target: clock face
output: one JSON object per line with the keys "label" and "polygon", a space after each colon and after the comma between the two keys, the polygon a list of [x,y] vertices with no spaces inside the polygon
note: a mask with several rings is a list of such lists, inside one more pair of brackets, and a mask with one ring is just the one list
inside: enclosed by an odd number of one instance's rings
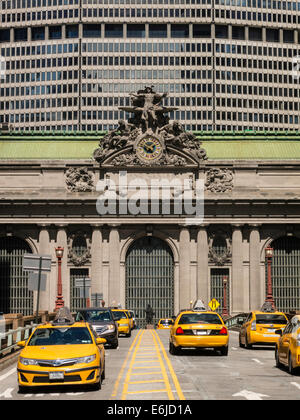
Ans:
{"label": "clock face", "polygon": [[144,160],[149,161],[151,161],[156,160],[161,157],[163,150],[162,146],[160,142],[160,141],[155,138],[148,136],[150,137],[145,137],[138,142],[136,150],[138,156]]}

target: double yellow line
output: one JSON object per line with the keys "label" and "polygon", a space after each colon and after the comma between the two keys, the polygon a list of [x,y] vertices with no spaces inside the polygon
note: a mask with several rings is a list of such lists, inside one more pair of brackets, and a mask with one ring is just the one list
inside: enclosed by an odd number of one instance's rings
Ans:
{"label": "double yellow line", "polygon": [[[125,400],[128,395],[148,393],[167,393],[169,400],[175,400],[174,391],[177,395],[177,399],[184,400],[185,398],[174,370],[161,341],[156,331],[152,330],[140,330],[134,340],[128,352],[114,386],[110,399],[114,399],[117,397],[122,378],[124,377],[124,381],[120,399]],[[129,385],[150,384],[154,383],[163,383],[165,388],[156,389],[142,390],[129,391]],[[162,379],[147,379],[146,375],[157,375],[161,375]],[[136,357],[139,355],[148,355],[151,354],[147,359],[151,358],[151,360],[139,359]],[[142,381],[133,380],[132,377],[140,375],[144,376]],[[173,392],[169,379],[172,379],[175,389]],[[141,347],[142,343],[147,345],[147,347]],[[154,353],[156,357],[153,357]],[[125,372],[126,367],[127,371]]]}

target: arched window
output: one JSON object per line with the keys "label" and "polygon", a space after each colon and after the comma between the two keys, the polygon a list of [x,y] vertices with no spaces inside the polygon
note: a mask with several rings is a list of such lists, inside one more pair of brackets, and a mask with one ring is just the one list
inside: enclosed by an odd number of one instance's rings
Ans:
{"label": "arched window", "polygon": [[28,290],[28,273],[22,270],[23,254],[32,252],[28,244],[20,238],[7,236],[0,238],[0,312],[7,313],[21,313],[24,315],[31,315],[33,312],[33,292]]}
{"label": "arched window", "polygon": [[[271,272],[273,295],[277,309],[282,311],[299,310],[300,308],[300,239],[295,237],[286,236],[277,239],[272,242],[270,246],[274,249],[273,257],[271,263]],[[266,276],[266,284],[267,282],[267,274]]]}

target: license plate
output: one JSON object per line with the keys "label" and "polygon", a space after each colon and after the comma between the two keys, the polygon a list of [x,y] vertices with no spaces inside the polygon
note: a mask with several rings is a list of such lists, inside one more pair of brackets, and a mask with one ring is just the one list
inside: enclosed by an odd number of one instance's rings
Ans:
{"label": "license plate", "polygon": [[275,331],[275,329],[268,329],[267,331],[271,333],[274,333]]}
{"label": "license plate", "polygon": [[64,372],[49,372],[49,380],[63,380],[64,378]]}
{"label": "license plate", "polygon": [[196,335],[207,335],[207,331],[205,330],[193,330],[193,333]]}

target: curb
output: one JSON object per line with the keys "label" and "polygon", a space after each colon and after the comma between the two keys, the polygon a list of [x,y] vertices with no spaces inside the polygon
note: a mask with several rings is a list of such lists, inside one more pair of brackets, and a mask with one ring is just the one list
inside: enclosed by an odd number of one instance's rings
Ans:
{"label": "curb", "polygon": [[18,358],[21,350],[18,350],[10,354],[3,357],[5,358],[1,359],[0,360],[0,371],[4,370],[6,368],[17,361]]}

